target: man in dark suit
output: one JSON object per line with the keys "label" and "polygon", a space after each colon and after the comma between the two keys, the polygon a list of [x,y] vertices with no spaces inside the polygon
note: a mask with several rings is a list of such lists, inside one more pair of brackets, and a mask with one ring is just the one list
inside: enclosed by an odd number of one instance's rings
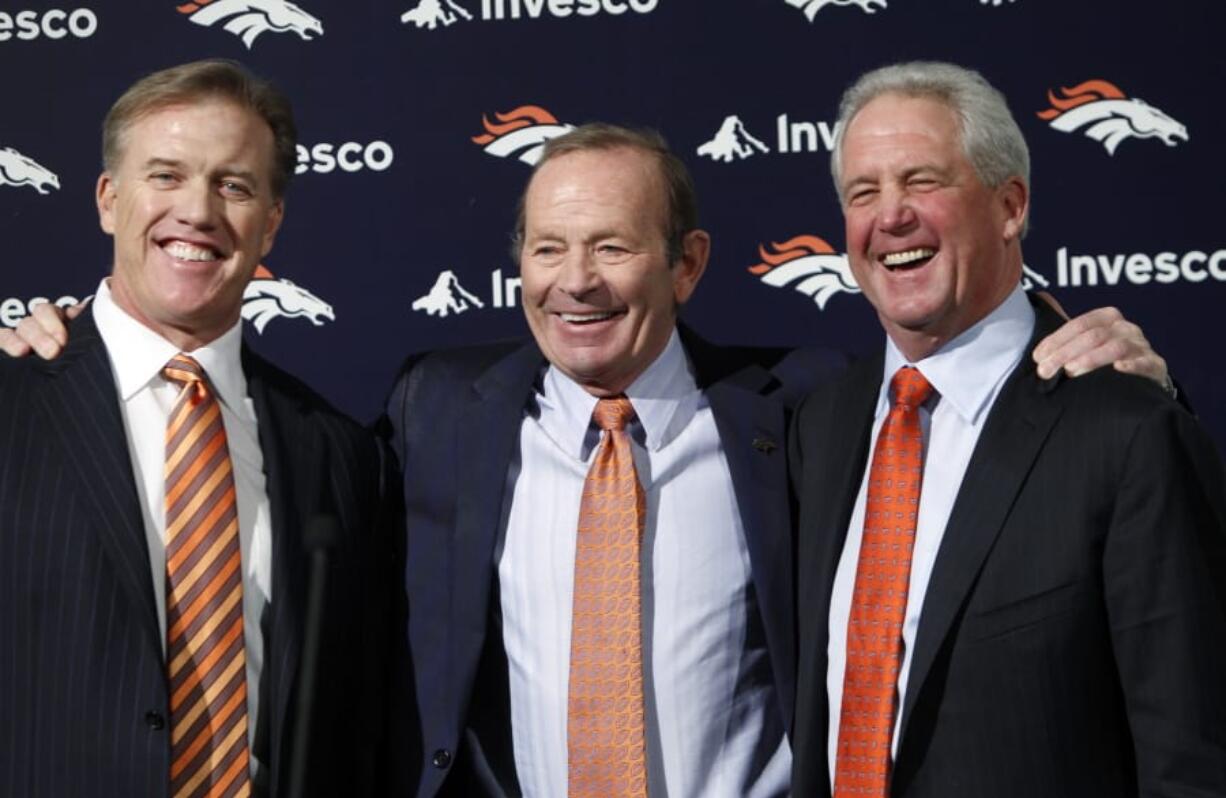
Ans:
{"label": "man in dark suit", "polygon": [[848,253],[855,275],[887,333],[885,351],[815,392],[797,412],[790,458],[801,507],[798,531],[799,670],[794,733],[794,790],[800,795],[1055,797],[1226,795],[1226,482],[1211,442],[1189,414],[1148,382],[1105,370],[1077,380],[1037,377],[1030,352],[1060,321],[1020,293],[1021,246],[1029,206],[1028,149],[1001,95],[975,72],[947,64],[918,63],[890,66],[862,76],[844,96],[832,170],[846,216]]}
{"label": "man in dark suit", "polygon": [[693,293],[706,265],[709,237],[697,228],[693,191],[684,168],[658,138],[604,125],[590,125],[549,143],[522,198],[515,245],[532,342],[431,353],[408,359],[388,406],[392,437],[403,466],[408,535],[409,634],[423,750],[417,795],[579,795],[568,775],[568,659],[576,531],[583,474],[596,455],[596,434],[588,421],[599,398],[625,394],[640,418],[630,426],[636,462],[648,509],[643,536],[642,632],[647,793],[679,795],[782,795],[788,791],[790,753],[786,741],[794,690],[792,508],[786,488],[782,444],[794,400],[838,367],[841,357],[814,350],[787,352],[713,346],[677,324],[677,310]]}
{"label": "man in dark suit", "polygon": [[[684,168],[657,137],[600,125],[586,127],[549,145],[523,201],[515,251],[521,265],[532,342],[426,354],[409,359],[388,407],[393,439],[405,469],[403,492],[409,508],[407,576],[413,667],[398,673],[413,684],[387,704],[402,760],[411,765],[418,795],[562,794],[567,785],[569,643],[576,530],[583,476],[598,447],[588,421],[599,398],[624,392],[641,418],[630,426],[648,511],[643,533],[642,646],[645,782],[654,795],[777,795],[787,792],[791,754],[784,737],[793,704],[795,670],[790,503],[780,448],[794,401],[842,362],[841,356],[808,349],[795,352],[714,346],[676,324],[677,308],[691,295],[705,268],[709,237],[697,227],[692,186]],[[1096,312],[1070,325],[1071,340],[1057,347],[1053,362],[1106,362],[1121,357],[1162,379],[1166,370],[1135,329],[1110,312]],[[53,354],[54,339],[29,336],[42,354]],[[1086,353],[1105,330],[1107,348]]]}
{"label": "man in dark suit", "polygon": [[297,728],[308,572],[304,531],[319,515],[333,516],[340,531],[330,555],[317,682],[329,688],[315,697],[305,795],[374,795],[382,730],[393,539],[380,488],[387,474],[376,440],[297,381],[249,351],[241,344],[240,311],[243,288],[270,247],[282,217],[282,193],[295,164],[294,125],[287,99],[231,62],[205,61],[162,70],[135,83],[113,106],[104,127],[104,170],[96,191],[101,225],[114,239],[114,267],[93,304],[72,326],[71,342],[58,360],[0,361],[0,691],[0,794],[16,796],[87,796],[288,795],[291,752]]}

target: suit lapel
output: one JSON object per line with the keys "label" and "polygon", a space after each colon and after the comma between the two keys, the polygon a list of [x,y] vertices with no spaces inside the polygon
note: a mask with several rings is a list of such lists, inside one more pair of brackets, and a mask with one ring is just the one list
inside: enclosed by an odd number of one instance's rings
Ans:
{"label": "suit lapel", "polygon": [[265,679],[270,736],[269,752],[274,762],[283,761],[279,754],[286,750],[285,728],[286,717],[297,676],[305,603],[306,561],[301,542],[302,529],[314,513],[320,494],[324,452],[317,435],[308,423],[300,399],[288,394],[271,384],[265,363],[243,345],[243,366],[257,419],[271,519],[272,557],[272,597],[263,631],[265,642]]}
{"label": "suit lapel", "polygon": [[42,407],[64,459],[72,464],[81,494],[91,508],[99,540],[143,627],[149,632],[149,642],[161,657],[162,648],[144,523],[118,397],[106,349],[96,327],[90,307],[71,327],[70,340],[61,357],[42,366],[47,376],[41,396]]}
{"label": "suit lapel", "polygon": [[[813,687],[803,692],[809,705],[801,710],[812,717],[810,752],[806,755],[827,763],[829,712],[829,697],[825,688],[828,665],[829,619],[834,578],[871,446],[870,438],[875,401],[881,380],[884,357],[880,354],[855,366],[846,377],[824,393],[829,397],[828,410],[817,418],[818,429],[803,432],[816,451],[807,453],[801,478],[802,510],[797,547],[800,572],[798,598],[801,609],[799,621],[805,625],[798,638],[809,643],[798,657]],[[829,782],[824,767],[815,781],[828,796]]]}
{"label": "suit lapel", "polygon": [[532,391],[532,384],[544,361],[535,344],[527,344],[492,366],[474,383],[459,431],[458,446],[459,477],[457,491],[456,552],[453,562],[457,573],[452,581],[453,599],[450,603],[451,625],[455,632],[456,662],[476,661],[484,641],[490,606],[490,590],[495,574],[494,554],[502,528],[502,511],[508,471],[518,443],[524,407]]}
{"label": "suit lapel", "polygon": [[1030,353],[1036,343],[1058,326],[1058,318],[1038,307],[1035,331],[1026,354],[997,397],[969,462],[949,518],[925,596],[902,714],[901,756],[912,711],[939,652],[957,621],[986,559],[1009,514],[1011,508],[1063,407],[1049,396],[1061,377],[1046,381],[1038,380]]}
{"label": "suit lapel", "polygon": [[763,367],[750,367],[712,384],[704,385],[700,349],[694,348],[692,356],[713,415],[730,474],[743,526],[760,613],[771,652],[785,723],[790,726],[794,692],[793,585],[790,525],[785,456],[786,422],[784,408],[764,394],[778,383]]}

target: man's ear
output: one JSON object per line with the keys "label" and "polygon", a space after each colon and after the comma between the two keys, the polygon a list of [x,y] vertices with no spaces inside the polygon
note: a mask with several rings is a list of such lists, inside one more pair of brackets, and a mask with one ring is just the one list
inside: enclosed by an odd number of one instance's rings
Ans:
{"label": "man's ear", "polygon": [[999,196],[1004,219],[1002,232],[1004,240],[1008,242],[1020,238],[1028,214],[1029,193],[1028,186],[1018,176],[1009,179],[998,188]]}
{"label": "man's ear", "polygon": [[672,264],[674,299],[678,305],[685,303],[693,293],[706,268],[710,251],[710,235],[702,230],[692,230],[683,237],[682,244],[682,253],[680,258]]}
{"label": "man's ear", "polygon": [[266,257],[272,248],[275,238],[283,219],[284,213],[284,199],[277,199],[270,210],[266,220],[263,238],[261,246],[261,258]]}
{"label": "man's ear", "polygon": [[115,229],[114,218],[114,206],[116,195],[116,184],[109,172],[103,172],[98,179],[96,189],[96,201],[100,225],[103,231],[109,234],[113,234]]}

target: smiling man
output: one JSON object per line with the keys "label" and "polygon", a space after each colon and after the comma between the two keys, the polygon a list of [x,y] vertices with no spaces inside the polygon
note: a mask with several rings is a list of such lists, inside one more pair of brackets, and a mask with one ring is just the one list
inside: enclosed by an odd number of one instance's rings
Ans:
{"label": "smiling man", "polygon": [[656,135],[593,123],[549,142],[521,198],[514,242],[532,342],[424,354],[409,359],[388,404],[393,440],[403,464],[408,536],[409,633],[424,755],[417,795],[781,796],[788,793],[791,756],[785,734],[791,722],[795,671],[792,522],[783,447],[791,407],[803,392],[834,373],[844,359],[819,350],[763,350],[713,346],[678,324],[679,309],[693,295],[707,264],[711,238],[698,227],[694,192],[685,168]]}
{"label": "smiling man", "polygon": [[111,109],[104,124],[102,173],[95,192],[101,228],[113,237],[113,266],[90,307],[71,325],[71,340],[56,361],[4,359],[0,367],[0,562],[7,564],[0,586],[0,674],[0,794],[9,795],[148,796],[287,795],[298,698],[308,556],[301,535],[306,524],[323,513],[335,518],[340,538],[332,559],[318,679],[329,691],[314,698],[315,724],[305,789],[316,796],[376,794],[375,754],[381,742],[391,577],[392,519],[383,513],[384,462],[373,436],[242,345],[240,311],[244,287],[275,238],[283,213],[283,194],[295,163],[295,127],[287,98],[231,61],[202,61],[151,74],[129,88]]}
{"label": "smiling man", "polygon": [[1023,236],[1029,209],[1029,153],[1003,97],[976,72],[948,64],[911,62],[864,74],[844,95],[832,170],[845,215],[847,248],[854,274],[886,331],[884,351],[811,395],[797,412],[790,457],[801,505],[798,529],[799,665],[794,742],[796,795],[888,798],[1226,795],[1226,506],[1226,481],[1211,442],[1192,417],[1150,382],[1105,369],[1079,379],[1038,378],[1032,351],[1061,322],[1044,304],[1028,301],[1020,288]]}

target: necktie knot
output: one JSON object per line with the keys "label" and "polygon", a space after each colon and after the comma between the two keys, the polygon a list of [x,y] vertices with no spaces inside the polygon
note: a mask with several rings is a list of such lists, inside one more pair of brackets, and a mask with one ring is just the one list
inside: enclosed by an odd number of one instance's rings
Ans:
{"label": "necktie knot", "polygon": [[623,395],[615,397],[599,399],[593,412],[593,419],[600,429],[608,431],[621,431],[634,418],[635,412],[629,399]]}
{"label": "necktie knot", "polygon": [[185,386],[194,383],[201,383],[205,381],[205,371],[195,359],[184,353],[180,353],[171,358],[163,368],[161,373],[164,378],[181,386]]}
{"label": "necktie knot", "polygon": [[915,408],[923,404],[932,393],[933,387],[922,374],[919,370],[909,366],[901,368],[896,372],[891,381],[891,391],[894,397],[894,406],[904,405],[910,408]]}

